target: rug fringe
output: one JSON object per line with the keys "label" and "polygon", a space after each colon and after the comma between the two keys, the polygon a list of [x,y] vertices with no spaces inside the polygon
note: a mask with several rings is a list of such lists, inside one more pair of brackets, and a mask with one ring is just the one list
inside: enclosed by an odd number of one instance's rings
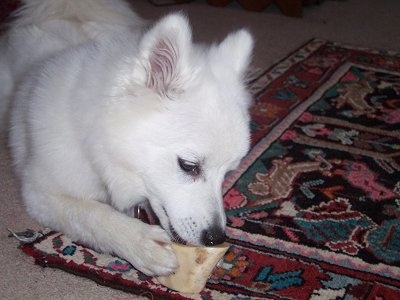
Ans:
{"label": "rug fringe", "polygon": [[32,243],[36,241],[51,231],[50,229],[46,228],[42,230],[36,231],[29,229],[26,230],[21,232],[16,232],[12,230],[9,228],[6,229],[10,232],[9,237],[13,237],[17,239],[22,243],[24,244],[28,243]]}

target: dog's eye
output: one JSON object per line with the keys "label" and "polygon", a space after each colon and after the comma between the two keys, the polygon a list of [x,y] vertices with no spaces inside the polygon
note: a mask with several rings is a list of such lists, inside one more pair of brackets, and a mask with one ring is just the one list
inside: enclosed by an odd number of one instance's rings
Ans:
{"label": "dog's eye", "polygon": [[178,162],[180,169],[189,175],[195,177],[199,176],[201,172],[201,169],[199,163],[195,162],[188,161],[178,157]]}

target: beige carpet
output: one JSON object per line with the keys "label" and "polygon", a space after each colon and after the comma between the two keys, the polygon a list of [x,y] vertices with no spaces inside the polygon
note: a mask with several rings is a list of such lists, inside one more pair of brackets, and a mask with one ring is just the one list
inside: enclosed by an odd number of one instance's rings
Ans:
{"label": "beige carpet", "polygon": [[[284,17],[275,6],[271,6],[261,13],[245,12],[236,2],[222,9],[207,5],[205,0],[197,0],[189,4],[161,7],[155,7],[146,1],[133,1],[137,11],[144,17],[152,19],[163,15],[173,10],[182,10],[188,14],[194,29],[194,40],[201,42],[219,41],[231,30],[242,27],[247,27],[252,31],[256,39],[256,45],[253,62],[254,67],[267,68],[310,39],[315,37],[333,40],[358,46],[400,51],[400,0],[369,0],[325,1],[320,5],[308,7],[304,10],[304,17],[300,19]],[[10,158],[7,152],[4,139],[0,139],[0,197],[1,201],[0,218],[0,299],[134,299],[138,297],[98,285],[89,280],[48,268],[43,269],[33,264],[32,260],[17,249],[18,242],[8,237],[7,227],[17,230],[41,228],[38,224],[29,218],[25,212],[18,193],[18,185],[12,175]]]}

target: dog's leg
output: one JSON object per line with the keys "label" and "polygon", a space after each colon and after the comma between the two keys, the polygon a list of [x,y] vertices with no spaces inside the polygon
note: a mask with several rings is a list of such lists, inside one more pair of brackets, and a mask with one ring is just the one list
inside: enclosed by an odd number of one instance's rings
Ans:
{"label": "dog's leg", "polygon": [[172,273],[177,267],[177,261],[173,250],[170,245],[171,241],[166,232],[159,226],[152,226],[130,217],[116,210],[107,204],[91,200],[84,200],[62,195],[55,195],[43,192],[30,182],[25,180],[23,187],[23,196],[30,214],[45,225],[55,230],[61,231],[70,236],[73,240],[78,241],[106,253],[112,253],[127,260],[135,267],[147,275],[163,275]]}

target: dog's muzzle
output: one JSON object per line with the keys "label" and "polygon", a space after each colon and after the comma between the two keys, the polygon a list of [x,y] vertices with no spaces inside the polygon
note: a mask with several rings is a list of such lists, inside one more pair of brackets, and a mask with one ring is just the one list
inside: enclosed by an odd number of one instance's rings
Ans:
{"label": "dog's muzzle", "polygon": [[[158,225],[162,227],[161,223],[159,219],[152,208],[149,202],[150,201],[145,201],[141,203],[140,204],[133,207],[133,217],[141,220],[141,221],[151,225]],[[165,228],[173,241],[182,244],[187,244],[187,242],[182,238],[179,235],[175,230],[172,225],[172,224],[169,223],[168,228]]]}
{"label": "dog's muzzle", "polygon": [[[226,239],[225,231],[221,226],[217,225],[217,221],[214,221],[207,229],[203,230],[201,234],[200,243],[205,246],[214,246],[223,243]],[[137,205],[133,209],[133,217],[139,219],[144,222],[151,225],[157,225],[162,226],[159,219],[150,205],[149,201],[145,201]],[[165,228],[170,235],[172,240],[177,243],[183,244],[187,244],[187,241],[178,234],[170,222],[167,229]]]}

